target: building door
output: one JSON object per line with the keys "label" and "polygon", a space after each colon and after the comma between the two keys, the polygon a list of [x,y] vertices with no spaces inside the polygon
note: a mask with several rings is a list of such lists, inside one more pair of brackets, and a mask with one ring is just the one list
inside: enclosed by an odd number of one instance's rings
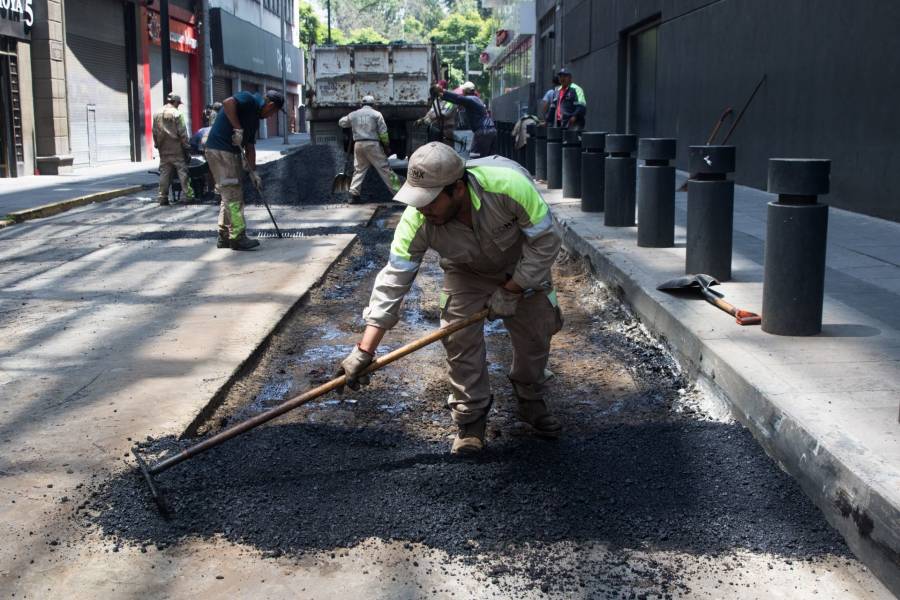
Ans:
{"label": "building door", "polygon": [[642,137],[651,137],[655,135],[657,48],[658,24],[630,33],[628,39],[627,60],[628,64],[627,77],[627,132]]}
{"label": "building door", "polygon": [[24,142],[23,138],[19,86],[18,61],[16,50],[16,40],[0,36],[0,177],[15,177],[23,174],[24,164]]}
{"label": "building door", "polygon": [[100,164],[115,161],[131,161],[132,149],[123,7],[121,3],[108,0],[85,0],[66,3],[66,79],[70,124],[70,141],[75,165]]}

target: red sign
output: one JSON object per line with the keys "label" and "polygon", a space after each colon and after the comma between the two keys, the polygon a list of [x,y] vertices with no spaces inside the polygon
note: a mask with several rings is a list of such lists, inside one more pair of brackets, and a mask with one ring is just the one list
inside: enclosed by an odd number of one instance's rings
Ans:
{"label": "red sign", "polygon": [[509,42],[509,30],[501,29],[496,32],[495,37],[495,46],[502,46]]}
{"label": "red sign", "polygon": [[[189,24],[169,18],[169,30],[170,48],[177,51],[190,54],[196,53],[199,46],[195,27]],[[148,11],[148,19],[147,24],[148,36],[154,45],[160,45],[161,30],[160,17],[159,12]]]}

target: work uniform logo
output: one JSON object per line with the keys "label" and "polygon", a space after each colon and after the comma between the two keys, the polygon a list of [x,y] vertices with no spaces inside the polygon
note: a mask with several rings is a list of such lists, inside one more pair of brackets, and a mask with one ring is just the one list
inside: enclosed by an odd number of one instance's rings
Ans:
{"label": "work uniform logo", "polygon": [[511,221],[503,224],[495,228],[492,233],[499,234],[505,232],[509,230],[515,226],[515,220]]}
{"label": "work uniform logo", "polygon": [[417,167],[412,167],[409,171],[409,177],[414,180],[421,180],[425,178],[425,172],[421,168]]}

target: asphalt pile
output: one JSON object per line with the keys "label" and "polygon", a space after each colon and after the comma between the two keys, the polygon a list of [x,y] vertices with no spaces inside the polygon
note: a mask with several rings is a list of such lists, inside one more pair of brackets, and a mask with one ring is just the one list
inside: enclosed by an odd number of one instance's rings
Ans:
{"label": "asphalt pile", "polygon": [[[448,456],[450,421],[443,403],[447,390],[439,345],[423,351],[423,358],[404,369],[384,370],[365,391],[311,405],[157,476],[175,516],[163,521],[136,471],[126,471],[96,487],[79,517],[119,543],[166,549],[189,538],[219,539],[253,548],[264,556],[295,558],[356,546],[369,539],[396,540],[476,566],[483,577],[517,596],[516,584],[562,597],[585,591],[638,589],[666,597],[689,591],[688,570],[647,556],[654,551],[714,557],[742,550],[804,560],[850,555],[848,549],[794,482],[764,455],[748,431],[736,423],[708,418],[697,403],[684,404],[684,396],[697,393],[668,354],[575,259],[561,260],[556,274],[568,326],[554,340],[551,392],[567,434],[555,443],[538,439],[517,427],[503,369],[490,369],[497,400],[489,427],[487,451],[475,459],[459,460]],[[390,240],[390,228],[380,221],[326,279],[259,366],[211,423],[209,432],[263,410],[257,401],[273,381],[328,379],[340,349],[352,345],[360,326],[358,315]],[[437,266],[431,257],[404,312],[404,340],[436,327],[435,294],[440,284]],[[140,450],[150,458],[162,458],[196,441],[166,438],[144,442]],[[510,358],[500,330],[489,329],[489,361],[500,366]]]}

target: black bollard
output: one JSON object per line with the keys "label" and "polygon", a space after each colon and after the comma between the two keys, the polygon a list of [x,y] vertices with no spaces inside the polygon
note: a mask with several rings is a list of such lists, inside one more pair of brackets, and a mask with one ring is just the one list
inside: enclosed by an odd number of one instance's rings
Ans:
{"label": "black bollard", "polygon": [[545,181],[547,177],[547,125],[538,125],[535,130],[535,162],[533,174],[536,180]]}
{"label": "black bollard", "polygon": [[605,142],[606,132],[582,132],[582,160],[581,173],[582,177],[581,194],[581,211],[586,212],[603,212],[604,208],[605,154]]}
{"label": "black bollard", "polygon": [[525,151],[525,167],[534,177],[535,173],[535,137],[537,126],[534,124],[528,124],[526,128],[527,137]]}
{"label": "black bollard", "polygon": [[562,156],[562,188],[564,197],[577,198],[581,197],[581,152],[582,152],[580,131],[576,130],[566,129],[563,133]]}
{"label": "black bollard", "polygon": [[672,138],[643,138],[638,141],[638,159],[644,160],[645,164],[638,167],[637,203],[638,207],[638,227],[637,244],[641,247],[674,247],[675,203],[675,168],[668,163],[676,157],[676,140]]}
{"label": "black bollard", "polygon": [[688,204],[687,213],[686,274],[709,274],[721,281],[731,280],[731,269],[733,225],[734,182],[727,179],[727,173],[734,172],[736,156],[735,146],[689,146],[689,171],[694,174],[688,183]]}
{"label": "black bollard", "polygon": [[554,127],[547,127],[547,189],[560,189],[562,185],[562,129]]}
{"label": "black bollard", "polygon": [[636,136],[628,134],[607,134],[605,140],[605,148],[607,155],[605,162],[605,182],[604,192],[605,202],[604,225],[614,227],[629,227],[635,225],[635,195],[636,173],[636,159],[631,156],[636,147]]}
{"label": "black bollard", "polygon": [[805,336],[821,333],[823,304],[828,214],[828,206],[817,202],[817,195],[828,194],[831,161],[826,159],[794,159],[774,158],[769,160],[768,191],[778,194],[778,201],[768,203],[764,271],[762,330],[775,335]]}

